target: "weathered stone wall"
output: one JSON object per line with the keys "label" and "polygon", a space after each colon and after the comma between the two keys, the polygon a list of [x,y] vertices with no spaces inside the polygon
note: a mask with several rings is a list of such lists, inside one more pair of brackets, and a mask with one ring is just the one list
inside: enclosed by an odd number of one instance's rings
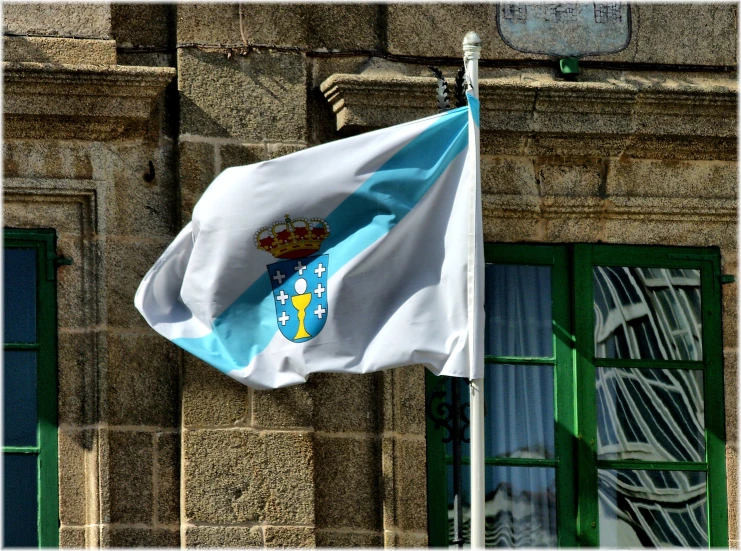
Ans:
{"label": "weathered stone wall", "polygon": [[[72,259],[74,264],[58,269],[59,450],[61,543],[66,546],[97,545],[123,546],[138,543],[154,546],[179,543],[179,383],[180,351],[151,332],[133,307],[132,297],[141,278],[172,239],[177,192],[172,182],[172,143],[129,140],[113,143],[48,140],[6,140],[4,146],[4,222],[7,227],[53,227],[58,233],[58,253]],[[157,175],[151,183],[142,179],[152,160]]]}
{"label": "weathered stone wall", "polygon": [[154,334],[133,307],[133,295],[141,279],[178,230],[176,148],[169,123],[170,112],[164,91],[175,70],[117,66],[115,8],[108,4],[16,4],[3,7],[5,30],[19,36],[5,36],[4,171],[4,223],[6,227],[56,229],[59,254],[71,258],[74,264],[58,268],[58,326],[60,545],[67,547],[120,546],[178,546],[180,541],[180,438],[179,377],[182,352]]}
{"label": "weathered stone wall", "polygon": [[[434,84],[426,65],[438,65],[449,77],[460,65],[462,36],[473,29],[482,37],[482,173],[486,240],[501,242],[588,242],[720,246],[726,274],[737,274],[736,223],[737,185],[735,102],[736,5],[633,5],[633,40],[623,53],[585,60],[583,73],[574,83],[559,81],[548,58],[519,53],[507,47],[496,32],[495,4],[307,4],[102,4],[7,5],[5,9],[5,60],[16,64],[6,80],[5,225],[15,227],[56,227],[60,251],[76,262],[59,270],[60,489],[63,545],[73,546],[425,546],[427,539],[423,368],[414,366],[366,376],[314,375],[306,385],[275,391],[255,391],[242,386],[157,336],[132,307],[138,281],[189,217],[204,188],[225,168],[274,158],[318,143],[435,113]],[[730,537],[738,545],[737,496],[736,283],[723,286]],[[62,76],[82,71],[95,91],[95,118]],[[128,83],[127,91],[152,86],[151,110],[117,89],[116,82]],[[47,86],[62,98],[28,113],[24,98],[46,93]],[[169,66],[178,70],[171,86],[150,84]],[[144,179],[152,160],[156,178]]]}
{"label": "weathered stone wall", "polygon": [[10,4],[4,7],[4,32],[21,35],[78,38],[111,39],[111,7],[109,3],[103,2],[94,4],[86,4],[82,3],[68,6],[50,3]]}

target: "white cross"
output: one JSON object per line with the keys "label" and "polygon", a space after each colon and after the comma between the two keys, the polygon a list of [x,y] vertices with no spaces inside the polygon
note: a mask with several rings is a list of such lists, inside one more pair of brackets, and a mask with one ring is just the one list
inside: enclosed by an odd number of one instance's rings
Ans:
{"label": "white cross", "polygon": [[287,277],[278,270],[273,277],[273,279],[277,281],[279,285],[281,285],[284,279]]}
{"label": "white cross", "polygon": [[281,289],[279,294],[276,296],[276,300],[280,301],[282,305],[285,305],[286,301],[289,297],[285,292]]}
{"label": "white cross", "polygon": [[307,267],[303,265],[301,261],[299,260],[297,265],[294,268],[295,272],[296,270],[300,276],[302,276],[304,271],[308,268]]}
{"label": "white cross", "polygon": [[286,324],[286,323],[290,318],[288,315],[287,316],[285,310],[278,319],[284,327]]}
{"label": "white cross", "polygon": [[322,319],[324,313],[326,313],[326,309],[323,308],[321,304],[319,304],[317,308],[314,312],[314,314],[316,314],[319,319]]}
{"label": "white cross", "polygon": [[326,269],[321,262],[318,266],[314,271],[314,273],[317,274],[317,277],[321,278],[323,273],[327,270]]}
{"label": "white cross", "polygon": [[317,298],[321,298],[323,293],[327,290],[326,289],[322,287],[321,283],[319,283],[317,287],[313,292],[319,297]]}

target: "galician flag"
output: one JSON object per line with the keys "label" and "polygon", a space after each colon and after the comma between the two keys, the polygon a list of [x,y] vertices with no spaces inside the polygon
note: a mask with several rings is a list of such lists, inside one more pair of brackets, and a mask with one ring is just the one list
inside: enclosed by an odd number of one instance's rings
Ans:
{"label": "galician flag", "polygon": [[436,374],[473,378],[483,377],[483,366],[475,362],[475,349],[480,346],[474,328],[483,322],[483,296],[477,286],[484,285],[480,201],[477,195],[475,157],[467,153],[478,136],[478,100],[469,94],[467,106],[415,121],[310,148],[273,160],[225,170],[213,181],[194,208],[192,219],[142,280],[134,304],[157,332],[238,381],[258,389],[276,388],[305,382],[312,372],[366,373],[411,364],[423,364]]}

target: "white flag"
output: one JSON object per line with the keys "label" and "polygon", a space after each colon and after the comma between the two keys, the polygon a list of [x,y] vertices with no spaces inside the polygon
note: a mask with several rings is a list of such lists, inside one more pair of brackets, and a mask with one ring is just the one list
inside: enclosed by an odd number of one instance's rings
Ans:
{"label": "white flag", "polygon": [[278,159],[225,170],[214,180],[194,208],[192,220],[181,232],[141,282],[134,304],[157,332],[242,383],[261,390],[305,382],[311,372],[365,373],[410,364],[423,364],[437,374],[474,378],[482,378],[484,366],[475,364],[476,338],[471,338],[471,330],[483,321],[483,295],[478,289],[483,271],[482,246],[468,247],[471,239],[482,242],[480,210],[476,213],[475,165],[468,158],[469,141],[478,136],[478,100],[468,95],[469,107],[307,149]]}

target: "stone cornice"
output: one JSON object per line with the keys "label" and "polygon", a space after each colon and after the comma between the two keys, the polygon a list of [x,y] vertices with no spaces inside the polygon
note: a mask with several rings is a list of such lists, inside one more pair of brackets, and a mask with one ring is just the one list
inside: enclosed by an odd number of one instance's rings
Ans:
{"label": "stone cornice", "polygon": [[[621,73],[613,79],[601,75],[601,81],[559,81],[542,74],[482,79],[480,83],[482,146],[482,153],[504,154],[620,156],[734,159],[736,155],[737,115],[737,89],[735,77],[709,76],[663,77]],[[400,123],[436,113],[435,79],[431,77],[411,77],[387,74],[335,74],[322,83],[321,89],[336,115],[337,130],[353,133]]]}
{"label": "stone cornice", "polygon": [[642,197],[612,196],[607,198],[593,197],[538,196],[497,194],[483,193],[482,198],[484,214],[490,218],[536,216],[547,218],[614,218],[634,220],[690,221],[702,224],[708,221],[734,223],[737,219],[737,201],[733,199]]}
{"label": "stone cornice", "polygon": [[149,124],[155,99],[176,75],[175,68],[117,66],[69,65],[23,62],[3,62],[4,98],[4,138],[33,138],[107,140],[142,135]]}

